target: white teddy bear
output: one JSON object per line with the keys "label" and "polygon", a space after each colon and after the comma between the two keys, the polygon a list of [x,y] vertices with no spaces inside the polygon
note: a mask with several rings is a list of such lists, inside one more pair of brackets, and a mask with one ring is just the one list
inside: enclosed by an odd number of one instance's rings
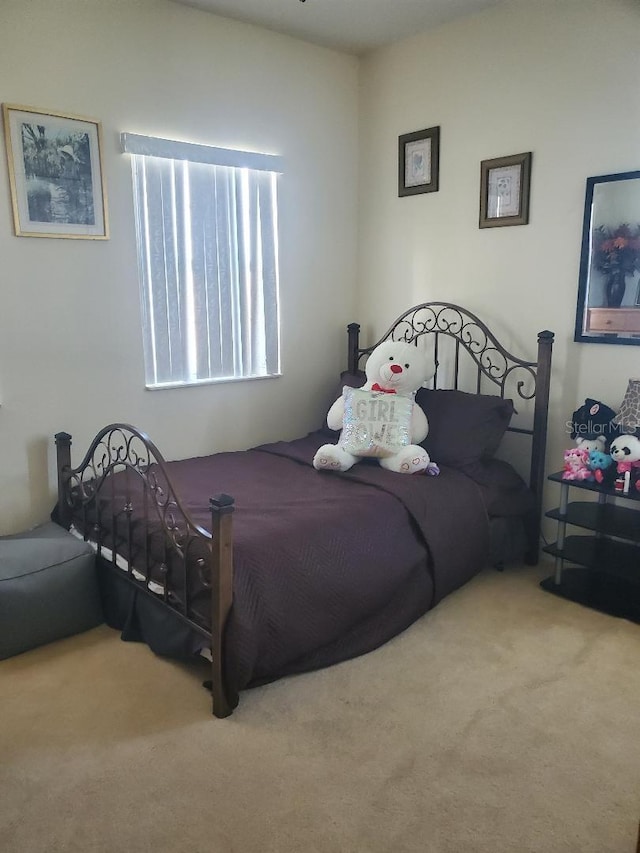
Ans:
{"label": "white teddy bear", "polygon": [[385,341],[373,350],[368,359],[365,369],[367,380],[362,389],[346,388],[327,413],[327,423],[330,429],[342,430],[337,444],[325,444],[319,448],[313,459],[313,466],[319,470],[348,471],[361,457],[376,457],[385,469],[401,473],[418,473],[426,470],[430,463],[429,455],[418,443],[424,441],[428,433],[428,422],[423,410],[414,403],[415,392],[432,378],[436,368],[423,353],[413,345],[403,342]]}
{"label": "white teddy bear", "polygon": [[595,438],[591,439],[579,436],[575,439],[577,447],[589,453],[591,451],[597,451],[603,453],[605,452],[606,444],[606,438],[604,435],[600,435]]}

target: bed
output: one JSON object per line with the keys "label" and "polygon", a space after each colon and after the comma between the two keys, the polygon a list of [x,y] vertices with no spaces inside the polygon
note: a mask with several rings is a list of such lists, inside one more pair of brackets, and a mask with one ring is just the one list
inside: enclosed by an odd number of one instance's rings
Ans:
{"label": "bed", "polygon": [[[348,365],[335,386],[362,384],[365,358],[382,340],[404,340],[429,349],[438,367],[430,388],[420,389],[415,401],[425,409],[431,428],[424,445],[441,470],[437,476],[395,474],[366,459],[345,473],[315,471],[311,463],[316,450],[327,441],[327,423],[300,439],[263,445],[247,450],[167,462],[147,434],[128,424],[110,424],[99,431],[78,466],[71,463],[71,434],[56,434],[58,491],[54,520],[95,546],[105,617],[127,639],[143,640],[159,655],[181,657],[202,654],[210,658],[214,716],[225,717],[233,712],[244,689],[297,673],[317,669],[372,651],[402,631],[491,562],[499,568],[510,559],[538,560],[553,332],[539,333],[535,361],[512,356],[474,314],[452,303],[430,302],[408,309],[372,346],[361,347],[359,325],[348,325]],[[507,431],[524,443],[528,469],[524,478],[495,454]]]}

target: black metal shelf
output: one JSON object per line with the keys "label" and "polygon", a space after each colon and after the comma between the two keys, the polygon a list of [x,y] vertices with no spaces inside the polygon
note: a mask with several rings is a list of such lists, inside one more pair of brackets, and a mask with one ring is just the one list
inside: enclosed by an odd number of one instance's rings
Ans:
{"label": "black metal shelf", "polygon": [[566,561],[597,570],[605,574],[609,573],[636,583],[640,586],[640,546],[608,538],[600,538],[593,536],[575,536],[566,536],[563,549],[558,548],[557,543],[546,546],[542,549],[551,555],[560,557]]}
{"label": "black metal shelf", "polygon": [[627,619],[640,624],[640,597],[637,586],[624,579],[618,578],[610,574],[582,567],[563,570],[561,583],[556,585],[553,576],[542,581],[540,585],[543,589],[562,598],[605,613]]}
{"label": "black metal shelf", "polygon": [[601,504],[593,502],[570,502],[567,506],[566,515],[562,515],[557,508],[544,513],[547,517],[579,527],[596,531],[607,535],[640,543],[640,512],[635,509],[623,507],[611,504]]}
{"label": "black metal shelf", "polygon": [[605,487],[594,481],[587,481],[569,480],[563,479],[562,472],[557,472],[548,476],[548,480],[575,488],[588,491],[594,492],[601,495],[605,495],[609,498],[621,499],[631,501],[640,502],[640,491],[633,489],[626,495],[617,492],[611,487]]}
{"label": "black metal shelf", "polygon": [[[558,538],[564,543],[560,548],[558,542],[545,546],[542,550],[556,558],[556,573],[540,583],[542,588],[556,595],[598,610],[640,623],[640,504],[640,492],[635,491],[623,496],[609,488],[604,488],[595,482],[564,480],[560,472],[550,475],[548,479],[564,486],[561,503],[567,506],[563,514],[558,507],[549,511],[544,515],[558,522]],[[599,494],[601,501],[567,501],[568,488]],[[593,532],[580,535],[565,535],[565,524]],[[564,562],[575,564],[576,568],[565,569]]]}

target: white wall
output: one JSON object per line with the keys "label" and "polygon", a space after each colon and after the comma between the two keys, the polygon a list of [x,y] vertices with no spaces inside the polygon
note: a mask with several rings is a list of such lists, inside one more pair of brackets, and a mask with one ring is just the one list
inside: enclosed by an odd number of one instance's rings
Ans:
{"label": "white wall", "polygon": [[[548,468],[556,469],[566,440],[563,424],[587,395],[618,406],[630,376],[640,375],[640,348],[572,343],[585,182],[588,176],[640,168],[640,8],[635,0],[510,0],[492,10],[381,49],[362,61],[163,0],[1,0],[0,100],[92,116],[103,121],[112,239],[102,242],[13,237],[6,168],[0,163],[0,534],[46,518],[53,501],[53,432],[71,431],[78,453],[101,426],[113,420],[130,421],[149,432],[166,455],[173,458],[294,436],[315,426],[344,357],[344,323],[359,319],[370,341],[409,305],[430,298],[465,303],[500,333],[507,347],[534,356],[536,332],[546,327],[556,331]],[[129,162],[119,153],[118,134],[124,130],[283,154],[288,169],[281,184],[283,379],[157,392],[144,390]],[[478,230],[480,160],[533,150],[530,225]],[[397,136],[432,124],[442,126],[440,192],[401,199],[397,198]],[[355,302],[355,243],[359,231],[359,295]],[[360,163],[359,201],[355,172]]]}
{"label": "white wall", "polygon": [[[7,170],[0,162],[0,534],[46,519],[54,501],[53,434],[63,429],[73,434],[75,453],[82,453],[98,428],[112,421],[128,421],[147,431],[169,459],[296,436],[321,424],[329,391],[345,361],[346,346],[345,324],[354,318],[356,207],[358,62],[353,58],[163,0],[1,0],[0,101],[95,117],[103,123],[111,234],[109,242],[13,237]],[[118,151],[121,130],[280,154],[285,158],[286,172],[280,183],[281,250],[282,378],[167,391],[145,392],[129,160]]]}
{"label": "white wall", "polygon": [[[640,169],[640,5],[634,0],[508,0],[488,11],[395,44],[368,57],[361,70],[360,147],[361,154],[359,312],[372,336],[383,332],[392,318],[414,303],[435,299],[460,302],[485,320],[512,350],[534,358],[537,332],[548,327],[556,333],[547,462],[549,471],[561,468],[562,450],[571,443],[563,424],[588,395],[618,408],[630,376],[640,376],[640,347],[573,343],[585,185],[586,177]],[[533,151],[530,222],[527,226],[478,229],[480,160]],[[397,198],[397,141],[400,134],[437,125],[441,126],[440,192]],[[557,494],[549,492],[549,503],[557,502]]]}

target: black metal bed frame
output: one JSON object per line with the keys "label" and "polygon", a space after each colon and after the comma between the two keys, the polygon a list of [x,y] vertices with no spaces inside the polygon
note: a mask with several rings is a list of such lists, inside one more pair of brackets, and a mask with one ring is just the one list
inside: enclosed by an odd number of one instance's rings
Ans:
{"label": "black metal bed frame", "polygon": [[361,348],[359,344],[360,325],[356,323],[348,325],[348,368],[350,373],[357,373],[361,360],[383,341],[394,340],[417,344],[424,335],[433,335],[436,371],[432,386],[437,389],[442,367],[439,361],[441,337],[453,339],[453,382],[448,387],[458,390],[463,365],[460,356],[466,352],[475,366],[475,394],[483,393],[483,380],[499,388],[499,396],[503,398],[509,393],[523,400],[534,400],[533,422],[531,427],[508,426],[509,432],[530,436],[531,440],[528,484],[535,498],[534,508],[526,521],[527,547],[525,559],[528,564],[537,564],[539,557],[542,507],[552,352],[554,333],[545,329],[538,334],[537,361],[528,361],[511,354],[476,315],[453,303],[439,302],[427,302],[413,307],[397,318],[381,338],[369,347]]}
{"label": "black metal bed frame", "polygon": [[[79,517],[84,537],[95,544],[98,562],[141,592],[168,607],[185,625],[204,637],[212,652],[211,683],[214,716],[222,718],[231,714],[239,698],[228,689],[224,671],[224,633],[233,598],[233,555],[232,528],[233,498],[222,493],[210,499],[211,533],[194,522],[173,487],[162,455],[147,435],[129,424],[110,424],[97,433],[82,461],[75,469],[71,464],[71,434],[64,432],[56,433],[58,493],[57,521],[68,530]],[[538,560],[553,332],[545,331],[538,334],[538,354],[536,362],[519,359],[507,351],[476,316],[454,304],[430,302],[415,306],[397,319],[377,343],[362,349],[359,344],[359,324],[348,325],[348,367],[354,373],[362,361],[381,341],[388,339],[416,342],[426,334],[434,334],[435,359],[438,364],[440,335],[454,339],[454,388],[458,388],[461,353],[468,352],[477,369],[476,393],[481,393],[482,377],[499,387],[501,397],[512,384],[521,400],[534,400],[533,428],[509,428],[532,437],[529,485],[535,496],[535,507],[527,521],[528,545],[526,559],[534,564]],[[114,498],[114,474],[124,472],[141,486],[146,543],[151,530],[163,532],[162,556],[145,552],[133,559],[132,530],[133,504],[127,492],[120,504]],[[211,623],[205,625],[191,605],[188,580],[190,571],[198,571],[202,585],[210,591]],[[105,530],[109,530],[110,540],[124,543],[126,571],[117,562],[121,557],[105,543]],[[112,489],[108,525],[102,515],[106,502],[101,500],[102,491]],[[151,589],[159,576],[161,593]],[[438,370],[433,385],[438,388]]]}

